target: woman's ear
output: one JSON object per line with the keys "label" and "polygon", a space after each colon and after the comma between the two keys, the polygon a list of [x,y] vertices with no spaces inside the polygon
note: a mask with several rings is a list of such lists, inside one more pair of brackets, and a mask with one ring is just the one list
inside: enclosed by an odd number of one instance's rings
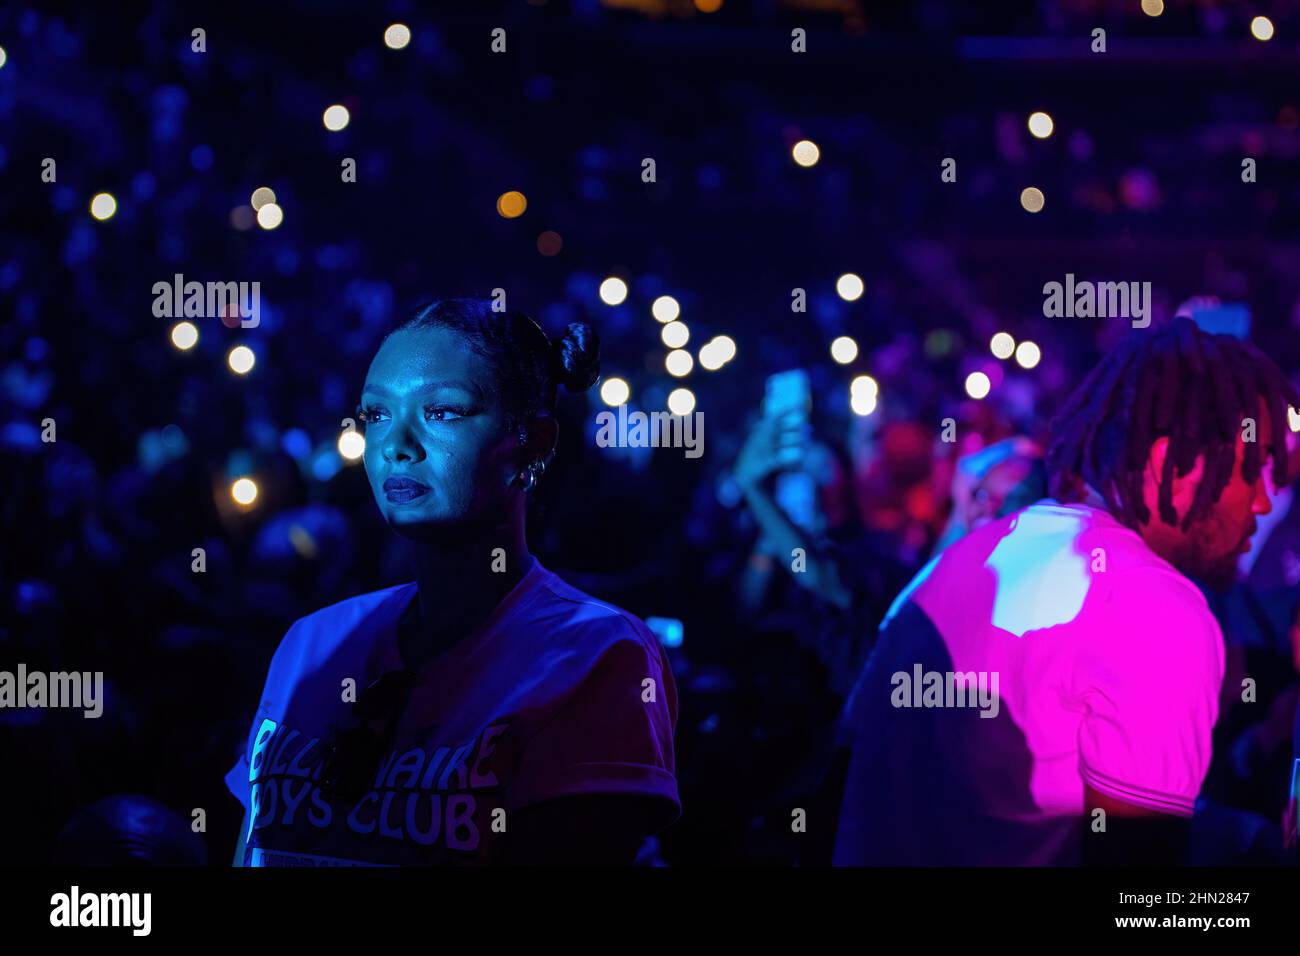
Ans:
{"label": "woman's ear", "polygon": [[532,418],[526,427],[525,449],[527,461],[538,461],[549,462],[554,453],[558,441],[559,427],[557,420],[550,416]]}

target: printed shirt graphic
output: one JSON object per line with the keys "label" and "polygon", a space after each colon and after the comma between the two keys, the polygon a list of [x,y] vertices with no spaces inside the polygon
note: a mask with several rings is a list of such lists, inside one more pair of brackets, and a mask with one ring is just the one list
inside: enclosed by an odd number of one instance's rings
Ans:
{"label": "printed shirt graphic", "polygon": [[[977,529],[934,558],[900,595],[881,629],[880,638],[845,708],[844,729],[852,750],[836,843],[835,863],[847,865],[1067,865],[1079,862],[1085,822],[1084,785],[1119,800],[1169,814],[1190,816],[1211,757],[1211,737],[1225,665],[1221,632],[1200,591],[1148,548],[1139,536],[1098,508],[1043,501]],[[997,675],[999,697],[996,716],[981,717],[981,707],[894,707],[895,673],[914,674],[926,672]]]}
{"label": "printed shirt graphic", "polygon": [[396,624],[418,593],[414,582],[352,598],[300,619],[289,629],[274,656],[245,751],[224,780],[249,813],[244,863],[250,866],[485,864],[497,857],[514,811],[549,799],[573,795],[630,794],[660,798],[664,826],[679,815],[672,735],[677,715],[676,689],[664,651],[640,619],[567,585],[535,561],[480,629],[420,668],[409,704],[395,724],[393,746],[377,767],[368,792],[356,800],[330,801],[317,784],[332,728],[346,724],[352,704],[342,700],[344,678],[355,678],[358,692],[381,674],[400,668]]}

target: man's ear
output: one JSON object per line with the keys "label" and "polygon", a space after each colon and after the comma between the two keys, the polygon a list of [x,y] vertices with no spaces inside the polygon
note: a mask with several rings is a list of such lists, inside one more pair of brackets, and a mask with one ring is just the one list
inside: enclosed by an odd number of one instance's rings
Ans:
{"label": "man's ear", "polygon": [[1161,478],[1166,457],[1168,453],[1169,441],[1169,436],[1159,436],[1153,443],[1148,453],[1146,473],[1148,478],[1153,479],[1158,485]]}

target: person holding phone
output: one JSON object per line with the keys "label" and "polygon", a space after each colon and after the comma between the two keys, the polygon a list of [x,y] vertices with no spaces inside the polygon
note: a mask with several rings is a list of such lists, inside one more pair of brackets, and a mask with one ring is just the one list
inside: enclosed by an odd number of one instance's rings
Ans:
{"label": "person holding phone", "polygon": [[365,471],[386,523],[414,546],[416,581],[345,600],[296,621],[275,652],[245,750],[225,780],[245,809],[235,864],[319,866],[526,863],[631,863],[644,840],[679,815],[673,743],[677,692],[665,653],[641,619],[568,586],[529,554],[525,504],[557,448],[556,386],[582,392],[598,379],[598,343],[590,326],[574,324],[555,342],[521,312],[496,312],[486,300],[448,299],[428,304],[386,337],[370,365],[361,400]]}

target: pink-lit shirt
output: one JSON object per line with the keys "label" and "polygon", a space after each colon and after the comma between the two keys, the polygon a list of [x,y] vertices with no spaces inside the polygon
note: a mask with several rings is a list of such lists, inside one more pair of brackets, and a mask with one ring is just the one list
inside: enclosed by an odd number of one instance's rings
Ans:
{"label": "pink-lit shirt", "polygon": [[551,799],[575,795],[634,794],[652,798],[663,806],[662,825],[679,815],[672,735],[677,715],[676,687],[662,647],[639,618],[568,586],[535,561],[480,629],[420,668],[410,701],[396,722],[394,743],[357,801],[331,802],[318,786],[322,759],[331,738],[330,727],[345,722],[352,704],[342,698],[345,678],[353,679],[358,692],[379,675],[401,668],[396,623],[418,594],[414,582],[355,597],[300,619],[289,629],[274,656],[245,751],[224,779],[249,813],[245,865],[486,864],[496,859],[514,811]]}
{"label": "pink-lit shirt", "polygon": [[[934,558],[898,598],[845,712],[854,747],[837,840],[836,861],[847,864],[1066,864],[1079,862],[1085,784],[1108,797],[1164,813],[1189,816],[1207,770],[1224,664],[1222,634],[1199,589],[1148,548],[1140,536],[1097,507],[1043,501],[979,528]],[[900,678],[930,671],[981,675],[998,689],[995,707],[897,706]]]}

